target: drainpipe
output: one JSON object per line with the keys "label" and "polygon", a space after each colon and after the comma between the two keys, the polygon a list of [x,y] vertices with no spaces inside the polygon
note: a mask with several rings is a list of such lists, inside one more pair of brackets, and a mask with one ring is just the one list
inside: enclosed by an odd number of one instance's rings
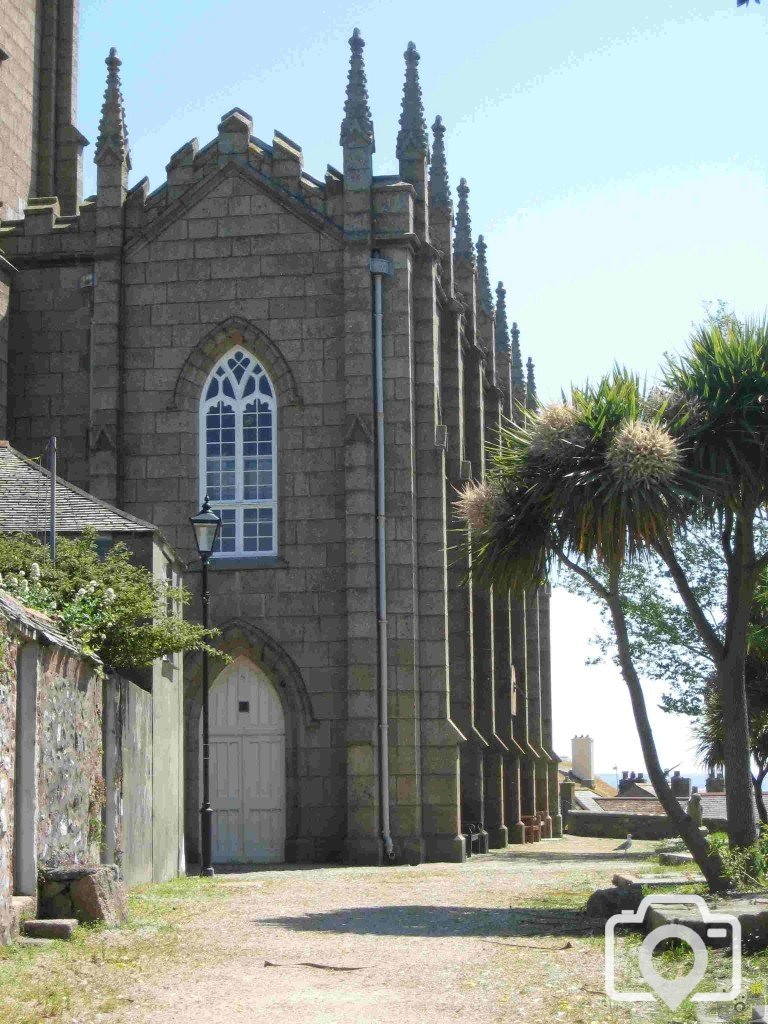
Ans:
{"label": "drainpipe", "polygon": [[376,517],[377,625],[378,651],[378,722],[379,792],[381,835],[385,857],[389,860],[394,860],[394,849],[390,829],[388,738],[388,663],[387,640],[385,475],[383,361],[383,317],[382,284],[384,276],[393,276],[393,264],[374,249],[369,266],[373,279],[373,348],[375,459],[376,473],[375,497]]}

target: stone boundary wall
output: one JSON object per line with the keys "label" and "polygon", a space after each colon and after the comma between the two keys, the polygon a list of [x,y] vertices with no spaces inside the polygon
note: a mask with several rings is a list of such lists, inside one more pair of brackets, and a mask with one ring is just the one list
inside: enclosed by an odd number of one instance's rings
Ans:
{"label": "stone boundary wall", "polygon": [[38,686],[38,733],[39,755],[37,782],[38,815],[37,826],[38,864],[41,869],[63,865],[97,866],[100,862],[101,821],[104,798],[104,781],[102,775],[102,685],[94,665],[69,652],[51,646],[42,649],[41,668]]}
{"label": "stone boundary wall", "polygon": [[102,775],[102,690],[97,663],[83,659],[58,636],[50,620],[2,594],[0,613],[0,945],[12,941],[18,925],[13,896],[35,897],[38,870],[66,865],[97,866],[100,860],[101,820],[104,787]]}
{"label": "stone boundary wall", "polygon": [[15,730],[16,714],[16,664],[17,644],[9,637],[3,637],[4,642],[0,647],[0,946],[10,941],[13,925],[13,919],[11,902],[13,873],[14,795]]}
{"label": "stone boundary wall", "polygon": [[[666,815],[634,813],[598,812],[571,810],[566,813],[566,832],[571,835],[612,838],[624,840],[629,833],[637,839],[659,840],[676,837],[678,833],[672,822]],[[705,818],[704,822],[711,832],[724,831],[727,826],[726,820]]]}

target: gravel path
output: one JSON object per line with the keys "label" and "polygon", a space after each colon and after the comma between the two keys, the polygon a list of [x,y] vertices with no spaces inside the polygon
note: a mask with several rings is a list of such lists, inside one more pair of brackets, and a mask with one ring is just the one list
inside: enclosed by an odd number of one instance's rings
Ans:
{"label": "gravel path", "polygon": [[[182,925],[186,953],[172,977],[147,977],[132,993],[134,1002],[124,1020],[137,1024],[234,1024],[259,1021],[324,1024],[416,1024],[460,1020],[544,1022],[563,1020],[573,1024],[628,1020],[624,1008],[612,1009],[603,996],[603,943],[592,934],[580,912],[586,892],[610,882],[617,868],[638,865],[651,844],[637,843],[630,856],[612,853],[617,841],[570,838],[470,859],[464,865],[427,865],[381,869],[339,867],[274,870],[219,876],[216,884],[227,887],[228,898],[216,902],[209,911]],[[300,962],[348,970],[330,970]]]}

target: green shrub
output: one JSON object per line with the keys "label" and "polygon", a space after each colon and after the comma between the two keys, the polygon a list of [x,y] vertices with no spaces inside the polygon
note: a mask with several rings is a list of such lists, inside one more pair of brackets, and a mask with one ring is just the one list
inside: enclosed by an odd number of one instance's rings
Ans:
{"label": "green shrub", "polygon": [[128,548],[122,543],[115,544],[100,558],[95,532],[86,532],[77,539],[58,538],[56,565],[52,564],[48,548],[33,536],[22,534],[0,534],[0,586],[28,607],[46,613],[84,654],[97,656],[107,667],[117,670],[145,668],[159,657],[179,652],[205,649],[221,658],[221,654],[210,647],[210,641],[219,634],[216,630],[204,630],[200,625],[182,620],[181,610],[191,595],[183,588],[174,588],[155,578],[149,570],[133,563]]}
{"label": "green shrub", "polygon": [[727,834],[722,832],[715,833],[709,837],[709,846],[711,851],[720,857],[724,874],[737,889],[762,888],[768,886],[768,825],[762,825],[757,840],[751,847],[730,847]]}

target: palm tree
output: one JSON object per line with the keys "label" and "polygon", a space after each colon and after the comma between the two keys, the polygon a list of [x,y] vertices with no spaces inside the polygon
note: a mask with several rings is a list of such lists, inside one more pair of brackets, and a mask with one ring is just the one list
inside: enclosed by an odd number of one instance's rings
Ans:
{"label": "palm tree", "polygon": [[[748,651],[745,666],[745,679],[752,760],[753,764],[752,781],[758,814],[762,824],[768,824],[768,813],[762,791],[763,784],[768,774],[768,573],[763,572],[758,582],[751,614],[749,628]],[[723,716],[720,698],[716,686],[709,686],[703,710],[693,727],[698,739],[697,755],[707,769],[714,770],[724,768]]]}
{"label": "palm tree", "polygon": [[[752,760],[754,764],[752,782],[758,814],[762,824],[768,824],[768,814],[762,792],[763,783],[768,773],[768,702],[765,690],[766,666],[761,664],[759,676],[753,675],[753,667],[747,659],[747,690]],[[721,704],[718,691],[714,687],[709,690],[703,712],[694,723],[694,731],[698,740],[697,757],[709,771],[724,768],[723,720]]]}
{"label": "palm tree", "polygon": [[[724,885],[719,860],[708,851],[706,840],[672,795],[659,762],[639,679],[632,659],[621,593],[622,567],[656,552],[666,564],[681,598],[715,666],[715,684],[722,700],[730,842],[744,847],[756,841],[757,825],[750,773],[750,747],[744,679],[749,614],[760,569],[768,563],[768,553],[755,553],[755,521],[766,500],[768,413],[768,327],[730,320],[706,323],[694,333],[685,354],[666,363],[662,387],[646,397],[636,376],[618,368],[598,383],[575,390],[559,404],[528,413],[521,425],[509,424],[491,454],[491,483],[466,490],[456,507],[474,529],[473,570],[479,579],[523,594],[546,579],[554,562],[579,575],[608,606],[616,638],[620,667],[628,689],[648,773],[658,797],[714,889]],[[695,597],[674,552],[673,541],[698,524],[719,523],[728,579],[723,639],[718,636]]]}

